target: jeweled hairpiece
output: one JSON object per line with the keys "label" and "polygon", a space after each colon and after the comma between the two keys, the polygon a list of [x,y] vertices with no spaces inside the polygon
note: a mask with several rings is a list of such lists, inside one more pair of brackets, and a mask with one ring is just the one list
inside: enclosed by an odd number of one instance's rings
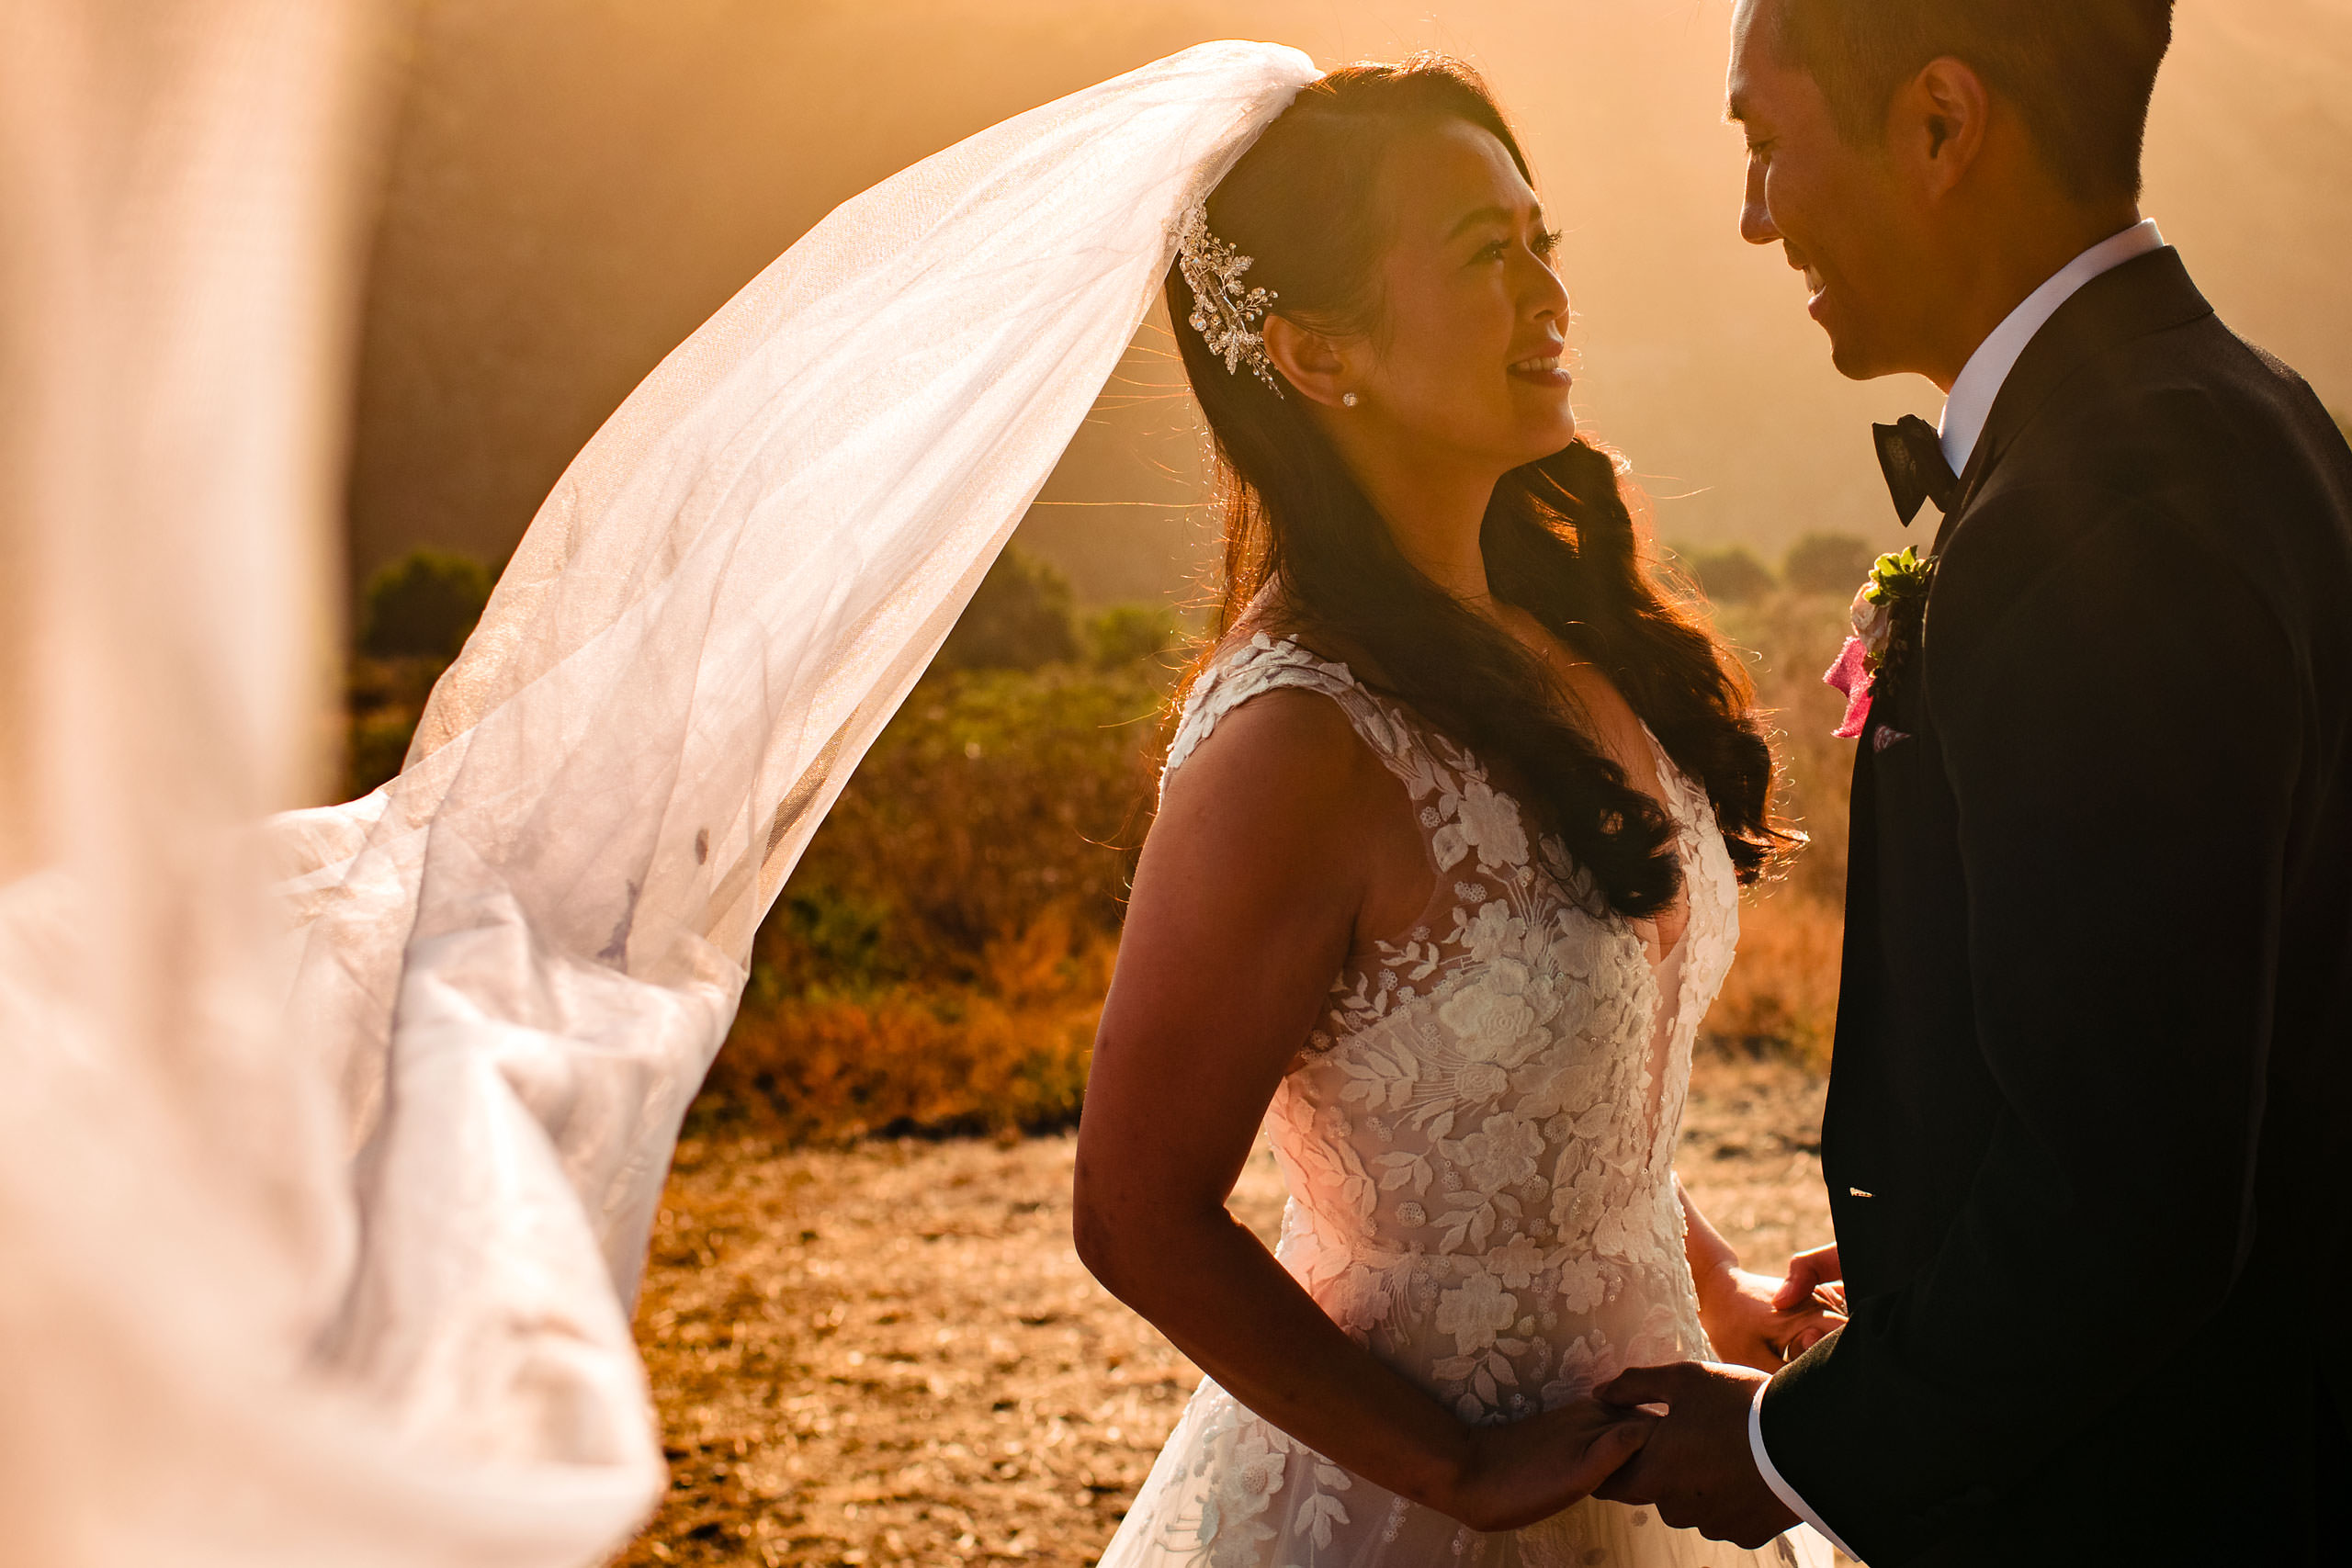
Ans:
{"label": "jeweled hairpiece", "polygon": [[1275,291],[1245,286],[1241,278],[1255,262],[1210,231],[1204,201],[1187,212],[1177,233],[1179,265],[1195,300],[1189,325],[1201,333],[1212,353],[1222,357],[1229,373],[1237,373],[1244,362],[1278,398],[1283,394],[1263,340],[1261,322],[1279,296]]}

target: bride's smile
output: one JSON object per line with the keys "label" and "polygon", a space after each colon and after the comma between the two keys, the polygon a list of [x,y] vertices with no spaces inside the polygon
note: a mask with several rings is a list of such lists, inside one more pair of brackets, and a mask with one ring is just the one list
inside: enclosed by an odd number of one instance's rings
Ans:
{"label": "bride's smile", "polygon": [[[1266,346],[1287,378],[1320,403],[1325,376],[1357,398],[1334,437],[1358,460],[1376,450],[1392,463],[1485,473],[1487,485],[1506,470],[1559,451],[1577,434],[1566,354],[1569,298],[1555,265],[1559,241],[1532,187],[1499,139],[1483,128],[1454,120],[1397,141],[1381,170],[1375,202],[1387,215],[1389,239],[1370,282],[1370,301],[1380,309],[1377,331],[1315,319],[1270,318]],[[1352,326],[1311,341],[1306,327]]]}

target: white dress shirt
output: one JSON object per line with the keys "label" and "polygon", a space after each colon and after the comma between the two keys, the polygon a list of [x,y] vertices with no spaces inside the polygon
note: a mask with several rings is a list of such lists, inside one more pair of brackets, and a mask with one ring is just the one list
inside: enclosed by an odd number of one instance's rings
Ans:
{"label": "white dress shirt", "polygon": [[1950,389],[1940,424],[1941,446],[1955,475],[1964,472],[1998,395],[2025,349],[2062,306],[2089,282],[2128,262],[2162,248],[2165,243],[2154,220],[2144,220],[2090,248],[2030,294],[1977,348]]}
{"label": "white dress shirt", "polygon": [[[2089,282],[2128,262],[2164,247],[2156,222],[2147,219],[2091,247],[2034,291],[1977,348],[1949,391],[1940,426],[1940,444],[1954,474],[1963,473],[1982,435],[1995,401],[2028,345],[2063,305]],[[1763,1479],[1780,1499],[1849,1558],[1861,1561],[1782,1478],[1771,1461],[1763,1438],[1762,1406],[1769,1382],[1758,1386],[1748,1415],[1750,1453]]]}

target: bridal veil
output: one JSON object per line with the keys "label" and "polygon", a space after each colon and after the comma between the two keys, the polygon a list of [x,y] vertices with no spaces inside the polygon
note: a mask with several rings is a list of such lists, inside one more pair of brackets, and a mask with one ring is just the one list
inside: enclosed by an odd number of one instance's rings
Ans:
{"label": "bridal veil", "polygon": [[0,696],[0,1495],[9,1551],[54,1564],[586,1564],[620,1543],[664,1483],[628,1310],[679,1122],[735,1011],[753,929],[853,767],[922,670],[1077,429],[1159,287],[1178,220],[1316,72],[1295,50],[1206,44],[998,125],[847,202],[662,363],[574,460],[532,524],[464,653],[435,691],[402,774],[364,801],[263,820],[318,749],[337,354],[313,341],[347,306],[335,244],[362,160],[343,157],[365,64],[349,11],[298,0],[193,0],[158,6],[28,0],[0,70],[0,164],[29,216],[0,250],[0,373],[16,464],[0,484],[0,557],[22,653]]}

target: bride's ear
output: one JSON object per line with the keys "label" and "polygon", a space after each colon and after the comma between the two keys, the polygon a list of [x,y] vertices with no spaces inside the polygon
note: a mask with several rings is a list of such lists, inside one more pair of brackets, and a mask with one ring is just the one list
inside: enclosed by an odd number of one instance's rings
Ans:
{"label": "bride's ear", "polygon": [[1287,382],[1308,400],[1330,407],[1340,407],[1356,380],[1349,354],[1339,341],[1300,325],[1279,314],[1271,314],[1264,320],[1262,333],[1268,355]]}

